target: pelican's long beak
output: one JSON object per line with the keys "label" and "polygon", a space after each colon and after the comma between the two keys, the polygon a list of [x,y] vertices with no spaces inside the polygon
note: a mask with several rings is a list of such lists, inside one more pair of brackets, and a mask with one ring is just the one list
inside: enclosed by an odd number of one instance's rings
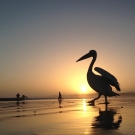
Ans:
{"label": "pelican's long beak", "polygon": [[76,62],[86,59],[90,57],[91,57],[90,53],[88,53],[86,54],[77,60]]}

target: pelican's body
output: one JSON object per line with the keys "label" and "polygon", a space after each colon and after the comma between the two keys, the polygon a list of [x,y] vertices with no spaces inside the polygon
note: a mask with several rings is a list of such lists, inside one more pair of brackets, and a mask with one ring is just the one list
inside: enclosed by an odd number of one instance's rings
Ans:
{"label": "pelican's body", "polygon": [[90,64],[87,74],[87,79],[88,83],[92,89],[96,91],[99,94],[97,98],[96,98],[91,101],[89,101],[90,104],[90,102],[92,103],[99,98],[100,98],[101,95],[104,95],[105,97],[105,103],[107,103],[107,96],[115,96],[120,95],[112,91],[112,87],[110,86],[114,86],[119,92],[120,90],[119,84],[116,78],[112,75],[106,71],[101,68],[97,67],[95,69],[96,71],[102,75],[102,76],[94,74],[92,71],[93,66],[96,60],[97,54],[95,50],[91,50],[90,52],[83,56],[79,59],[78,58],[77,62],[90,57],[93,57],[92,62]]}

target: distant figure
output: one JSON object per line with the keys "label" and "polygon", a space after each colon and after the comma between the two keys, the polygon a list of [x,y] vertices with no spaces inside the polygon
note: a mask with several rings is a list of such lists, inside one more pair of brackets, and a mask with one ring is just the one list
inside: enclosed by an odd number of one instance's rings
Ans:
{"label": "distant figure", "polygon": [[105,99],[105,104],[108,104],[107,99],[108,95],[110,97],[114,96],[118,96],[120,95],[112,91],[112,87],[110,86],[114,86],[117,90],[118,91],[120,91],[120,87],[118,82],[116,78],[111,74],[103,69],[98,67],[95,67],[94,70],[98,72],[100,74],[102,75],[100,75],[94,74],[92,70],[97,57],[97,52],[94,50],[90,50],[89,52],[77,60],[76,62],[86,59],[90,57],[92,57],[93,58],[91,63],[90,64],[87,74],[87,79],[88,83],[92,89],[96,91],[98,93],[98,97],[90,101],[87,102],[90,103],[93,105],[94,105],[95,100],[99,99],[101,95],[104,95]]}
{"label": "distant figure", "polygon": [[62,98],[62,96],[60,92],[59,93],[58,100],[61,100]]}
{"label": "distant figure", "polygon": [[22,95],[22,98],[25,99],[27,97],[24,95]]}
{"label": "distant figure", "polygon": [[20,96],[20,95],[19,92],[16,96],[18,100]]}
{"label": "distant figure", "polygon": [[[59,92],[58,100],[59,102],[59,106],[61,103],[63,98],[62,97],[61,93]],[[61,106],[60,105],[60,107],[61,107]]]}

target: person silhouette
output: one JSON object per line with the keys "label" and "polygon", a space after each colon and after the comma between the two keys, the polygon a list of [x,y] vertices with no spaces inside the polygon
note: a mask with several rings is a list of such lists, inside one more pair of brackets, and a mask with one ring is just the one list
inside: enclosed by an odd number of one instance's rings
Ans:
{"label": "person silhouette", "polygon": [[20,95],[19,92],[16,96],[18,100],[20,96]]}
{"label": "person silhouette", "polygon": [[62,107],[60,105],[62,101],[63,98],[62,97],[61,93],[59,92],[58,100],[59,102],[59,106]]}
{"label": "person silhouette", "polygon": [[25,99],[27,97],[24,95],[22,95],[22,98]]}

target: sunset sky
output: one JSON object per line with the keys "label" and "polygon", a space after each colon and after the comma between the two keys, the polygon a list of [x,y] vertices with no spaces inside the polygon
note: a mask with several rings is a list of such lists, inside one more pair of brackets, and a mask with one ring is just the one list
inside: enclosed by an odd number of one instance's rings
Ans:
{"label": "sunset sky", "polygon": [[88,86],[86,76],[88,68],[92,58],[76,63],[76,60],[94,48],[97,52],[97,59],[94,65],[95,66],[101,67],[114,75],[119,81],[122,92],[127,92],[131,91],[135,92],[135,0],[58,0],[0,0],[0,97],[14,97],[19,91],[20,95],[26,94],[29,97],[44,97],[53,95],[57,95],[60,90],[62,94],[71,94],[94,93],[94,91]]}

